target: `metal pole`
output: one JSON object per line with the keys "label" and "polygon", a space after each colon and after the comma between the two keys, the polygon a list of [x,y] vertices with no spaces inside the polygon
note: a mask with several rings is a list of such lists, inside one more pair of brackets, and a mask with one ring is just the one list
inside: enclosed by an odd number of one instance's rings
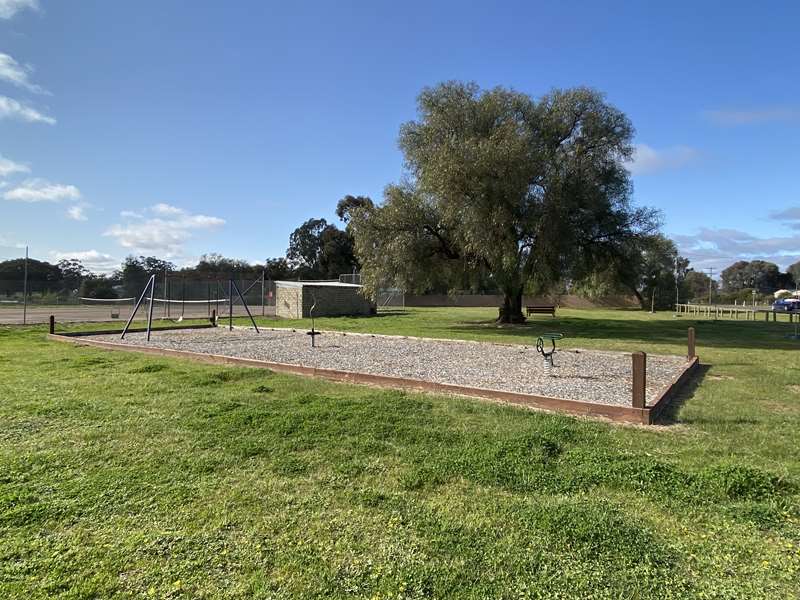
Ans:
{"label": "metal pole", "polygon": [[167,292],[167,285],[168,287],[167,278],[167,270],[165,267],[164,278],[164,295],[165,311],[164,309],[165,318],[169,318],[169,306]]}
{"label": "metal pole", "polygon": [[257,333],[260,333],[247,304],[241,292],[235,282],[235,281],[231,280],[244,307]]}
{"label": "metal pole", "polygon": [[229,331],[232,331],[232,326],[233,314],[232,316],[233,308],[233,297],[232,293],[234,282],[232,276],[229,280],[229,286],[228,290],[229,300]]}
{"label": "metal pole", "polygon": [[152,288],[150,298],[149,310],[147,326],[147,341],[150,341],[151,334],[152,320],[154,303],[155,289],[155,274],[152,277]]}
{"label": "metal pole", "polygon": [[675,271],[676,293],[676,304],[675,308],[676,314],[678,313],[679,295],[679,287],[678,264],[678,258],[676,255],[675,264]]}
{"label": "metal pole", "polygon": [[261,293],[261,301],[262,317],[265,316],[265,270],[262,270]]}
{"label": "metal pole", "polygon": [[27,284],[28,274],[28,254],[29,250],[27,245],[25,251],[24,269],[23,292],[23,324],[26,324],[27,314],[27,304],[28,288]]}
{"label": "metal pole", "polygon": [[[124,339],[125,335],[146,295],[147,291],[151,286],[151,284],[154,284],[155,276],[156,275],[152,275],[135,305],[135,306],[122,332],[121,339]],[[152,303],[152,293],[151,295],[151,305]]]}
{"label": "metal pole", "polygon": [[709,274],[709,299],[708,303],[710,307],[712,300],[713,278],[713,268],[708,268]]}

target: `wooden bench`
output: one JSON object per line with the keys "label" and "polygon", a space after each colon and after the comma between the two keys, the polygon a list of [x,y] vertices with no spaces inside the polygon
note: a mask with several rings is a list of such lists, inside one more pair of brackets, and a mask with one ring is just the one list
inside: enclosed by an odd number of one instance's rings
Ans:
{"label": "wooden bench", "polygon": [[553,317],[555,317],[556,309],[556,305],[533,305],[529,306],[526,306],[526,315],[529,316],[537,314],[549,314]]}

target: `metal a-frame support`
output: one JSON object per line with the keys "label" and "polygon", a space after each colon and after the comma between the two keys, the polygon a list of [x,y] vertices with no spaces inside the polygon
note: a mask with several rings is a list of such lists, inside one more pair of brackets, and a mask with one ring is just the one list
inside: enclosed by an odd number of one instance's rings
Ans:
{"label": "metal a-frame support", "polygon": [[229,331],[232,331],[233,325],[233,291],[235,290],[245,309],[257,333],[261,333],[260,332],[245,300],[238,286],[232,277],[229,281]]}
{"label": "metal a-frame support", "polygon": [[152,324],[154,298],[155,292],[155,275],[152,275],[142,292],[122,332],[121,339],[124,339],[133,320],[146,296],[148,290],[150,290],[149,308],[148,312],[147,329],[147,341],[150,341]]}

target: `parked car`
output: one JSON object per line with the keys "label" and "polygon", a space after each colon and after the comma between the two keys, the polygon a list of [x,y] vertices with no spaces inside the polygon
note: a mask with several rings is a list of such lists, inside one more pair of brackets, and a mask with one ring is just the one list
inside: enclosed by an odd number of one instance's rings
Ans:
{"label": "parked car", "polygon": [[800,312],[800,299],[794,298],[783,298],[775,301],[772,306],[773,311],[788,312]]}

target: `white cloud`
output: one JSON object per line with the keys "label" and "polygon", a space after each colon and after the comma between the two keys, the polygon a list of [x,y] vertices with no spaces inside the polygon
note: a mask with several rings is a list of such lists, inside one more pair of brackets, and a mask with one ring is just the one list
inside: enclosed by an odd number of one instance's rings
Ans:
{"label": "white cloud", "polygon": [[165,216],[171,216],[183,214],[185,213],[182,209],[163,203],[158,203],[150,208],[151,212],[158,215]]}
{"label": "white cloud", "polygon": [[130,211],[124,211],[136,220],[125,224],[114,224],[102,235],[115,238],[122,247],[141,252],[155,253],[166,258],[181,256],[183,244],[193,237],[197,231],[212,230],[224,225],[225,221],[221,218],[199,214],[191,214],[183,209],[165,204],[156,204],[147,210],[155,217],[137,218],[142,216]]}
{"label": "white cloud", "polygon": [[20,120],[35,123],[39,122],[54,125],[57,121],[53,118],[48,116],[29,106],[12,99],[5,96],[0,96],[0,119],[7,118]]}
{"label": "white cloud", "polygon": [[67,217],[72,220],[79,221],[87,221],[88,219],[84,211],[85,211],[86,205],[81,204],[72,206],[67,209]]}
{"label": "white cloud", "polygon": [[0,79],[8,82],[27,91],[40,94],[50,94],[45,89],[38,85],[31,82],[29,76],[33,71],[32,67],[21,65],[10,55],[0,52]]}
{"label": "white cloud", "polygon": [[57,251],[53,251],[48,254],[55,263],[61,260],[78,260],[89,270],[96,273],[109,273],[119,268],[121,261],[109,254],[104,253],[91,249],[92,250],[65,252]]}
{"label": "white cloud", "polygon": [[39,10],[39,4],[38,0],[0,0],[0,19],[10,19],[18,12],[25,9]]}
{"label": "white cloud", "polygon": [[63,200],[80,200],[81,194],[77,187],[72,185],[54,184],[42,179],[30,179],[25,181],[21,184],[5,192],[2,196],[7,200],[31,203],[40,202],[59,202]]}
{"label": "white cloud", "polygon": [[3,177],[17,173],[30,173],[30,167],[24,164],[15,162],[0,155],[0,177]]}
{"label": "white cloud", "polygon": [[123,218],[131,218],[140,219],[144,217],[141,213],[134,211],[124,210],[120,212],[120,216]]}
{"label": "white cloud", "polygon": [[692,235],[678,235],[673,237],[682,255],[690,259],[695,269],[711,267],[719,270],[728,266],[738,260],[764,260],[773,262],[784,268],[800,259],[800,235],[768,237],[757,237],[745,232],[733,229],[723,229],[702,228]]}
{"label": "white cloud", "polygon": [[800,121],[800,109],[795,108],[777,107],[751,110],[730,110],[726,109],[705,111],[706,118],[715,124],[729,126],[769,123],[785,122],[796,122]]}
{"label": "white cloud", "polygon": [[699,156],[699,152],[693,148],[681,145],[669,147],[658,150],[646,144],[635,144],[632,160],[626,163],[626,167],[635,175],[640,175],[654,173],[660,171],[682,167],[696,160]]}

